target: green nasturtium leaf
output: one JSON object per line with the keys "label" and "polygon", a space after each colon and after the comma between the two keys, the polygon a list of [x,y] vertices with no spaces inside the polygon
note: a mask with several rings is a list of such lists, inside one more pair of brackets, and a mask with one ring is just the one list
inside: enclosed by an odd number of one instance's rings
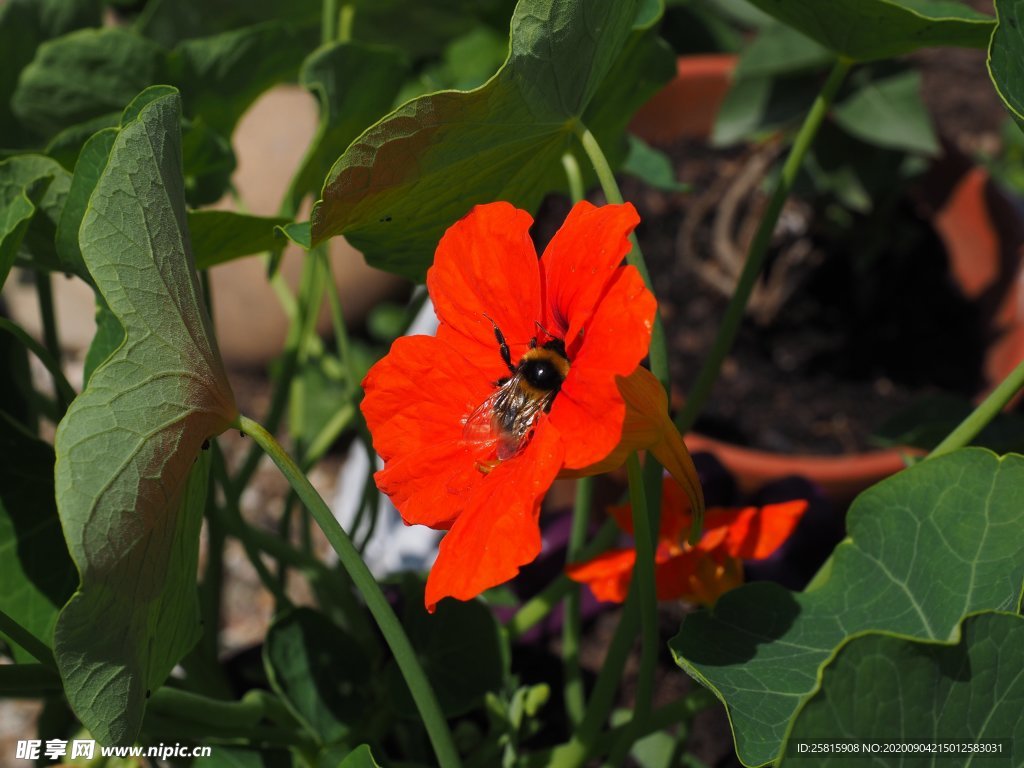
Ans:
{"label": "green nasturtium leaf", "polygon": [[60,164],[49,158],[41,155],[26,154],[14,156],[0,163],[0,287],[4,282],[17,256],[21,255],[47,268],[59,268],[54,242],[58,222],[71,182],[71,176]]}
{"label": "green nasturtium leaf", "polygon": [[84,263],[78,237],[80,225],[93,191],[107,163],[111,149],[118,134],[118,128],[105,128],[92,136],[84,145],[78,157],[65,204],[57,227],[55,244],[58,256],[67,269],[91,283],[92,279]]}
{"label": "green nasturtium leaf", "polygon": [[112,111],[95,118],[88,119],[62,130],[47,143],[44,151],[46,155],[57,161],[68,171],[73,171],[79,156],[86,142],[95,134],[107,128],[116,128],[119,124],[120,113]]}
{"label": "green nasturtium leaf", "polygon": [[338,768],[381,768],[374,758],[368,745],[361,745],[350,753],[340,764]]}
{"label": "green nasturtium leaf", "polygon": [[360,725],[365,724],[372,711],[371,702],[366,699],[373,666],[356,641],[324,615],[311,609],[298,608],[278,618],[268,631],[263,650],[264,664],[272,687],[299,720],[323,746],[350,739],[358,742]]}
{"label": "green nasturtium leaf", "polygon": [[969,448],[921,463],[868,489],[857,498],[847,516],[848,535],[805,593],[792,593],[772,583],[752,583],[723,596],[711,610],[688,615],[670,646],[678,664],[717,693],[728,709],[740,758],[748,766],[761,766],[776,758],[792,716],[820,684],[820,669],[838,645],[855,635],[875,630],[939,642],[956,641],[963,616],[983,610],[1018,610],[1024,581],[1024,513],[1019,490],[1024,482],[1024,456],[1010,455],[1000,458],[985,449]]}
{"label": "green nasturtium leaf", "polygon": [[276,84],[294,79],[307,52],[315,43],[316,38],[311,29],[275,21],[225,32],[213,36],[186,40],[176,47],[168,57],[169,80],[180,88],[186,115],[192,118],[201,116],[205,124],[221,135],[229,137],[241,116],[261,93]]}
{"label": "green nasturtium leaf", "polygon": [[287,225],[290,221],[285,218],[255,216],[226,211],[204,210],[188,212],[188,224],[196,268],[205,269],[241,257],[279,248],[281,242],[274,229]]}
{"label": "green nasturtium leaf", "polygon": [[22,69],[31,62],[40,43],[82,27],[97,26],[101,23],[101,0],[7,0],[0,4],[0,148],[6,149],[23,146],[32,140],[31,134],[24,129],[11,110],[10,103]]}
{"label": "green nasturtium leaf", "polygon": [[160,46],[122,29],[108,28],[80,30],[45,43],[40,46],[33,61],[24,70],[12,99],[12,108],[23,124],[46,139],[69,126],[122,109],[140,91],[163,78],[166,54]]}
{"label": "green nasturtium leaf", "polygon": [[300,74],[300,83],[315,95],[319,103],[320,117],[316,134],[289,188],[291,210],[297,211],[302,200],[308,193],[318,193],[325,177],[336,159],[363,130],[388,112],[408,70],[408,63],[403,55],[393,49],[350,42],[323,47],[313,52],[304,62]]}
{"label": "green nasturtium leaf", "polygon": [[[134,26],[135,31],[170,48],[183,40],[212,35],[279,19],[282,14],[281,0],[217,0],[216,4],[205,0],[150,0]],[[293,24],[313,24],[321,19],[321,0],[293,0],[287,6],[287,16]]]}
{"label": "green nasturtium leaf", "polygon": [[995,0],[998,23],[990,42],[988,61],[989,74],[997,92],[1019,127],[1024,131],[1024,0]]}
{"label": "green nasturtium leaf", "polygon": [[737,79],[752,77],[771,77],[809,70],[815,70],[828,65],[834,58],[834,54],[794,28],[778,22],[771,22],[762,28],[752,42],[744,48],[736,67],[735,75]]}
{"label": "green nasturtium leaf", "polygon": [[83,371],[83,387],[87,385],[96,369],[119,347],[124,338],[124,330],[117,318],[106,304],[102,296],[97,294],[95,314],[96,331],[85,356]]}
{"label": "green nasturtium leaf", "polygon": [[278,228],[275,231],[280,235],[301,248],[308,251],[312,248],[311,239],[311,226],[310,222],[294,222]]}
{"label": "green nasturtium leaf", "polygon": [[196,587],[198,541],[208,465],[200,446],[237,419],[237,411],[202,301],[189,246],[181,169],[179,97],[174,93],[151,102],[119,132],[79,229],[82,255],[97,288],[124,329],[124,342],[94,371],[84,392],[73,402],[56,433],[56,498],[66,538],[82,582],[60,615],[55,632],[56,657],[70,703],[79,719],[102,743],[131,744],[142,721],[146,696],[161,683],[200,634]]}
{"label": "green nasturtium leaf", "polygon": [[[790,731],[780,765],[800,766],[810,762],[794,748],[797,741],[848,739],[859,745],[865,740],[892,742],[921,739],[926,743],[950,741],[971,744],[985,740],[1000,740],[1002,753],[877,755],[892,765],[1020,765],[1024,730],[1024,616],[987,611],[964,620],[957,645],[943,645],[878,634],[856,637],[840,648],[835,657],[822,671],[820,690],[802,705]],[[868,753],[849,755],[815,755],[814,766],[829,768],[874,762]]]}
{"label": "green nasturtium leaf", "polygon": [[[865,70],[863,80],[853,92],[832,110],[833,119],[847,132],[863,141],[882,147],[919,153],[933,156],[939,154],[941,149],[928,111],[921,98],[921,74],[915,71],[904,71],[872,79]],[[862,73],[855,73],[854,80]]]}
{"label": "green nasturtium leaf", "polygon": [[417,57],[426,57],[438,54],[453,40],[481,27],[506,28],[514,4],[513,0],[355,0],[352,27],[352,38],[370,43],[392,45]]}
{"label": "green nasturtium leaf", "polygon": [[820,80],[813,74],[796,73],[769,77],[745,77],[735,80],[720,107],[712,133],[712,142],[717,146],[728,146],[757,135],[797,125],[813,103],[820,89]]}
{"label": "green nasturtium leaf", "polygon": [[993,18],[954,0],[812,0],[749,0],[752,4],[839,55],[861,61],[889,58],[906,54],[923,47],[948,46],[983,48],[988,44],[995,23]]}
{"label": "green nasturtium leaf", "polygon": [[206,124],[201,116],[193,120],[184,119],[182,123],[182,148],[185,178],[186,199],[191,208],[214,203],[222,197],[229,187],[231,177],[236,167],[236,159],[229,140]]}
{"label": "green nasturtium leaf", "polygon": [[667,191],[686,191],[690,186],[677,180],[674,167],[670,158],[664,153],[646,144],[642,139],[630,134],[628,138],[629,151],[621,168],[622,172],[633,176],[645,182],[655,188]]}
{"label": "green nasturtium leaf", "polygon": [[[0,585],[0,609],[43,642],[49,645],[58,613],[77,585],[76,574],[65,544],[54,499],[53,450],[48,444],[29,435],[4,413],[0,413]],[[29,654],[14,645],[14,660],[24,662],[35,661]]]}
{"label": "green nasturtium leaf", "polygon": [[[435,614],[428,614],[423,609],[424,580],[409,573],[402,578],[403,609],[401,620],[426,674],[437,695],[441,709],[448,718],[466,713],[483,702],[487,694],[502,690],[509,673],[509,652],[506,636],[499,627],[490,608],[481,600],[462,602],[451,600],[440,603]],[[390,697],[399,712],[415,714],[415,709],[408,688],[393,659],[388,665],[386,672],[391,692]]]}
{"label": "green nasturtium leaf", "polygon": [[512,18],[509,57],[496,75],[480,88],[467,92],[448,91],[422,96],[400,107],[357,138],[332,168],[312,216],[313,245],[341,233],[377,267],[422,280],[443,230],[468,212],[472,205],[502,199],[532,211],[546,192],[566,188],[560,157],[578,146],[574,133],[582,120],[610,154],[631,115],[674,71],[671,54],[645,26],[632,27],[640,10],[644,25],[652,24],[656,15],[625,0],[521,0]]}

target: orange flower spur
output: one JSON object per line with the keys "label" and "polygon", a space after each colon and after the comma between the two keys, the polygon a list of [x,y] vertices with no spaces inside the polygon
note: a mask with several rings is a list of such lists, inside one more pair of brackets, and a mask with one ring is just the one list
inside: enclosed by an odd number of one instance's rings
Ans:
{"label": "orange flower spur", "polygon": [[[720,596],[743,583],[742,560],[755,560],[770,556],[790,535],[807,509],[808,501],[800,500],[757,507],[708,509],[705,519],[704,532],[699,542],[692,546],[686,543],[693,522],[688,500],[674,479],[666,477],[664,482],[658,543],[655,555],[655,576],[657,595],[660,600],[680,599],[706,605],[712,605]],[[598,600],[622,603],[628,593],[636,557],[635,549],[615,549],[586,562],[568,566],[567,575],[575,581],[588,585]],[[609,512],[624,531],[632,534],[632,518],[630,505],[609,508]]]}
{"label": "orange flower spur", "polygon": [[466,600],[510,579],[541,550],[538,516],[542,497],[558,474],[592,474],[620,464],[630,450],[650,448],[686,485],[698,505],[703,503],[692,462],[668,419],[664,390],[640,364],[648,350],[656,304],[635,267],[621,265],[630,247],[628,236],[640,219],[631,205],[576,205],[539,260],[529,234],[533,218],[506,202],[478,206],[443,235],[426,280],[440,324],[436,336],[404,337],[366,374],[362,410],[385,468],[375,475],[378,487],[391,498],[406,523],[447,530],[427,583],[425,601],[429,611],[445,596]]}

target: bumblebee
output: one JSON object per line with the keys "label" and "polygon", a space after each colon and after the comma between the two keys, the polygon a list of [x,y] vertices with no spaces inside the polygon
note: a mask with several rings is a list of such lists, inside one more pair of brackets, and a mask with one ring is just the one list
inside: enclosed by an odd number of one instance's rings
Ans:
{"label": "bumblebee", "polygon": [[[570,366],[563,341],[552,336],[538,324],[538,329],[549,338],[541,345],[536,336],[530,340],[529,348],[517,365],[513,365],[510,350],[503,333],[489,316],[501,356],[511,375],[495,381],[496,391],[468,416],[464,426],[464,439],[479,444],[493,444],[499,462],[514,457],[524,448],[528,441],[538,414],[549,411],[569,371]],[[489,471],[495,464],[480,466],[482,471]]]}

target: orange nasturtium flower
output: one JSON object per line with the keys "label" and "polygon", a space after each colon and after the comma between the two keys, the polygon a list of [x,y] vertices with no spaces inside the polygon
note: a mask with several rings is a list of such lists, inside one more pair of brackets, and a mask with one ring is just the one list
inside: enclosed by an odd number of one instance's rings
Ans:
{"label": "orange nasturtium flower", "polygon": [[656,304],[636,268],[620,264],[630,248],[628,236],[640,219],[631,205],[576,205],[539,260],[529,234],[533,218],[506,202],[479,205],[443,235],[426,283],[440,323],[436,336],[404,337],[366,374],[362,410],[385,468],[375,475],[378,487],[391,498],[405,522],[447,531],[427,582],[425,600],[429,611],[445,596],[466,600],[510,579],[540,552],[539,511],[542,498],[556,476],[594,474],[620,465],[630,451],[647,448],[681,481],[697,506],[704,504],[693,463],[668,417],[665,391],[648,371],[638,366],[648,351]]}
{"label": "orange nasturtium flower", "polygon": [[[655,576],[657,596],[660,600],[681,599],[710,606],[724,593],[740,585],[743,581],[742,560],[754,560],[768,557],[788,538],[807,509],[807,501],[799,500],[756,507],[731,509],[713,508],[707,510],[702,539],[693,547],[687,543],[692,521],[688,501],[677,483],[667,476],[664,481],[658,543],[655,555]],[[586,563],[568,565],[567,575],[575,581],[588,585],[596,598],[603,601],[622,602],[627,596],[636,557],[635,549],[610,550]],[[624,531],[633,533],[631,509],[629,504],[610,508],[609,512]]]}

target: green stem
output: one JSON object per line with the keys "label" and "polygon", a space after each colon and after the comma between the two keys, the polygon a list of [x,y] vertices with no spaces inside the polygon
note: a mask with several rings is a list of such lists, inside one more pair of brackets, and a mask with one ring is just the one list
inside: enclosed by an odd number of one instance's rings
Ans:
{"label": "green stem", "polygon": [[235,426],[251,436],[273,460],[315,519],[364,598],[394,656],[400,670],[409,688],[429,736],[440,766],[454,768],[460,767],[460,761],[447,723],[441,711],[434,693],[407,637],[394,612],[373,576],[329,508],[294,462],[284,451],[271,434],[259,424],[240,414]]}
{"label": "green stem", "polygon": [[571,152],[567,152],[562,155],[561,161],[568,181],[570,196],[574,203],[581,201],[585,197],[585,192],[581,170],[578,162],[575,156]]}
{"label": "green stem", "polygon": [[[564,699],[569,722],[575,727],[579,725],[585,713],[585,694],[579,661],[579,652],[582,627],[581,602],[581,586],[575,583],[567,594],[564,607],[562,655],[565,671]],[[572,523],[567,549],[567,560],[571,563],[579,560],[579,551],[584,545],[589,524],[589,516],[593,495],[593,477],[577,480]]]}
{"label": "green stem", "polygon": [[678,430],[684,434],[691,429],[708,398],[719,373],[724,360],[732,346],[741,325],[747,303],[759,277],[780,213],[796,179],[804,159],[852,63],[849,59],[840,58],[835,64],[797,134],[749,249],[747,258],[712,348],[705,360],[686,402],[677,419]]}
{"label": "green stem", "polygon": [[60,365],[61,355],[55,309],[53,298],[52,279],[50,272],[36,272],[36,286],[42,323],[44,344],[52,357]]}
{"label": "green stem", "polygon": [[[303,733],[301,727],[280,700],[265,691],[253,690],[245,694],[240,701],[223,701],[175,688],[165,686],[157,690],[150,699],[147,708],[147,728],[154,722],[179,737],[196,738],[201,741],[210,738],[244,739],[254,744],[277,744],[315,751],[316,744]],[[268,725],[268,720],[277,725]]]}
{"label": "green stem", "polygon": [[[279,579],[275,578],[261,558],[259,550],[248,536],[236,534],[244,549],[247,557],[264,587],[274,598],[279,610],[291,605]],[[213,475],[215,480],[222,488],[225,497],[224,510],[229,519],[235,521],[237,533],[239,529],[238,523],[243,522],[236,498],[231,492],[230,482],[227,476],[223,456],[218,446],[216,446],[212,464]]]}
{"label": "green stem", "polygon": [[341,3],[340,0],[323,0],[322,5],[321,36],[321,44],[326,45],[332,43],[338,38]]}
{"label": "green stem", "polygon": [[320,748],[313,738],[298,729],[289,729],[272,726],[263,723],[250,726],[224,726],[216,722],[200,723],[167,716],[147,709],[143,727],[144,732],[150,741],[191,741],[195,743],[242,745],[256,749],[271,748],[294,748],[306,756],[305,762],[296,761],[300,765],[315,765],[313,758]]}
{"label": "green stem", "polygon": [[348,402],[341,406],[331,417],[316,434],[310,442],[301,465],[304,471],[308,471],[324,456],[340,435],[351,423],[356,415],[356,409],[354,404]]}
{"label": "green stem", "polygon": [[974,410],[968,417],[963,420],[926,458],[934,458],[968,445],[998,414],[1024,385],[1024,361],[1022,361],[1011,372]]}
{"label": "green stem", "polygon": [[[309,358],[322,303],[327,275],[324,268],[324,255],[323,248],[316,248],[305,257],[311,262],[311,268],[304,272],[304,278],[308,278],[300,288],[299,303],[301,320],[297,348],[297,370],[301,372]],[[294,441],[304,444],[304,417],[306,408],[305,385],[302,375],[292,377],[291,386],[289,429]],[[301,445],[297,445],[296,450],[301,460],[304,454]]]}
{"label": "green stem", "polygon": [[[225,531],[216,514],[216,483],[209,483],[205,510],[207,523],[207,560],[199,592],[200,606],[200,613],[203,623],[202,650],[207,660],[215,663],[219,657],[219,633],[221,613],[221,601],[223,590],[223,557],[226,538]],[[211,460],[213,464],[222,463],[223,459],[218,448]]]}
{"label": "green stem", "polygon": [[75,391],[66,378],[57,359],[41,344],[19,326],[5,318],[0,317],[0,330],[6,331],[12,335],[24,346],[35,355],[46,368],[53,378],[58,402],[58,418],[62,418],[69,404],[75,397]]}
{"label": "green stem", "polygon": [[7,614],[0,609],[0,633],[4,634],[8,639],[21,647],[38,661],[52,669],[56,669],[56,664],[51,649],[45,645],[42,641]]}
{"label": "green stem", "polygon": [[348,381],[349,392],[354,392],[359,389],[360,377],[352,352],[347,325],[344,318],[343,309],[329,253],[326,253],[325,260],[327,275],[327,292],[334,335],[338,354],[346,370]]}
{"label": "green stem", "polygon": [[[622,204],[624,200],[609,163],[595,137],[581,122],[575,121],[574,129],[588,157],[593,165],[608,203]],[[665,334],[660,314],[655,313],[649,354],[651,371],[662,384],[666,391],[670,391],[670,377]],[[632,248],[626,258],[628,263],[636,267],[640,273],[648,289],[654,294],[654,288],[641,250],[635,234],[630,234]]]}
{"label": "green stem", "polygon": [[619,623],[599,672],[582,722],[568,743],[556,749],[548,765],[552,768],[579,768],[595,750],[600,733],[613,706],[620,677],[633,644],[638,622],[638,593],[634,588],[625,602]]}
{"label": "green stem", "polygon": [[[291,389],[291,383],[298,369],[298,351],[304,324],[304,313],[297,304],[289,327],[278,373],[274,378],[270,404],[265,420],[267,430],[272,433],[277,431],[288,404],[288,396]],[[225,492],[237,503],[258,465],[261,454],[259,446],[255,445],[250,448],[232,484],[230,495],[225,488]],[[302,295],[302,288],[310,284],[310,273],[313,268],[312,260],[307,258],[303,265],[300,281],[300,302],[302,306],[308,306],[308,296]],[[280,281],[280,275],[276,275],[270,282]]]}
{"label": "green stem", "polygon": [[[571,590],[574,584],[566,575],[562,574],[555,579],[540,593],[522,605],[505,627],[511,642],[516,641],[546,617],[554,607],[560,603]],[[620,532],[614,521],[608,519],[589,544],[578,553],[578,561],[584,561],[592,558],[608,549]]]}
{"label": "green stem", "polygon": [[654,670],[657,663],[657,591],[654,585],[654,535],[650,525],[651,516],[647,509],[647,497],[644,492],[643,471],[635,453],[626,460],[626,469],[629,474],[630,486],[630,505],[633,509],[633,537],[636,544],[637,559],[633,571],[633,583],[640,596],[640,626],[642,638],[640,657],[640,675],[637,685],[636,703],[633,714],[633,722],[643,722],[650,710],[654,689]]}
{"label": "green stem", "polygon": [[339,42],[347,42],[351,41],[356,9],[352,2],[347,2],[341,7],[339,21],[338,38]]}
{"label": "green stem", "polygon": [[13,697],[38,698],[50,693],[59,692],[62,688],[61,679],[51,666],[44,664],[23,663],[0,665],[0,697]]}

